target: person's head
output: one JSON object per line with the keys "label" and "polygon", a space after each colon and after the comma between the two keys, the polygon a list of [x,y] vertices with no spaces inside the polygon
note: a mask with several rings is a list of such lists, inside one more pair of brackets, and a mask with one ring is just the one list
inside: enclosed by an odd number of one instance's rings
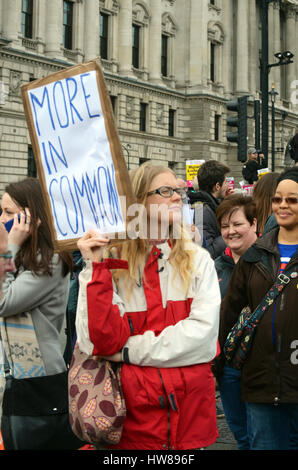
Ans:
{"label": "person's head", "polygon": [[278,180],[276,190],[273,198],[272,199],[272,209],[278,224],[282,229],[288,231],[297,230],[298,224],[298,167],[295,166],[284,171],[280,176]]}
{"label": "person's head", "polygon": [[272,172],[274,173],[268,173],[263,176],[258,180],[254,186],[253,191],[253,198],[256,205],[256,213],[258,228],[258,233],[263,233],[264,227],[266,222],[268,218],[272,212],[272,196],[274,195],[277,184],[277,181],[279,177],[279,173]]}
{"label": "person's head", "polygon": [[177,178],[177,183],[178,187],[179,187],[185,190],[186,192],[187,190],[187,185],[186,181],[185,181],[181,178]]}
{"label": "person's head", "polygon": [[[127,281],[131,284],[131,281],[135,282],[140,274],[143,270],[150,248],[150,243],[156,241],[155,230],[152,235],[151,227],[157,224],[159,229],[163,220],[165,231],[159,231],[157,239],[163,239],[164,234],[169,239],[172,247],[170,258],[176,270],[187,284],[192,268],[193,252],[191,248],[192,244],[186,230],[181,227],[182,201],[180,193],[182,190],[178,185],[176,176],[169,168],[162,166],[158,166],[147,162],[136,169],[130,171],[130,177],[136,201],[145,212],[147,223],[147,230],[141,229],[142,236],[136,237],[132,240],[129,236],[126,241],[116,245],[120,252],[121,258],[128,260],[129,269],[115,274],[113,279],[117,280],[122,274],[127,277]],[[180,237],[175,238],[173,234],[173,229],[177,224],[182,229],[177,231]],[[144,224],[144,218],[142,214],[140,220],[140,224]],[[191,244],[186,248],[188,241]],[[116,244],[112,244],[112,249]],[[179,191],[172,191],[175,189]]]}
{"label": "person's head", "polygon": [[257,232],[256,209],[255,204],[251,196],[236,193],[226,197],[216,210],[216,214],[217,222],[221,231],[222,236],[226,244],[231,250],[233,254],[233,258],[237,259],[256,241],[257,237],[256,230]]}
{"label": "person's head", "polygon": [[199,190],[199,186],[198,182],[197,175],[193,178],[192,182],[192,186],[194,190],[194,191],[198,191]]}
{"label": "person's head", "polygon": [[252,147],[248,149],[248,160],[257,160],[258,156],[258,153],[256,149]]}
{"label": "person's head", "polygon": [[37,274],[43,272],[51,274],[51,261],[54,251],[50,229],[48,215],[45,208],[41,187],[38,179],[29,177],[17,182],[8,184],[2,197],[1,205],[2,209],[2,213],[0,217],[0,221],[4,223],[13,218],[16,213],[24,212],[27,207],[30,213],[30,235],[20,248],[15,259],[17,269],[21,265]]}
{"label": "person's head", "polygon": [[215,160],[210,160],[201,165],[198,171],[197,176],[199,187],[200,190],[205,191],[211,194],[215,197],[221,199],[225,197],[228,188],[228,184],[226,180],[226,175],[230,172],[230,168],[226,165],[222,163]]}

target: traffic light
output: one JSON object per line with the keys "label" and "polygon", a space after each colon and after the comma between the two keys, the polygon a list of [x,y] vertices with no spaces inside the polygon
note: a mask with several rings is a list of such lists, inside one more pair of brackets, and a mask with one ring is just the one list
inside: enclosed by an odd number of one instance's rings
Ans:
{"label": "traffic light", "polygon": [[242,96],[236,100],[232,100],[227,102],[227,109],[231,111],[236,111],[238,116],[227,116],[227,125],[231,127],[237,127],[237,131],[231,132],[227,132],[227,140],[230,142],[234,142],[238,144],[238,160],[244,163],[247,159],[247,100],[248,96]]}

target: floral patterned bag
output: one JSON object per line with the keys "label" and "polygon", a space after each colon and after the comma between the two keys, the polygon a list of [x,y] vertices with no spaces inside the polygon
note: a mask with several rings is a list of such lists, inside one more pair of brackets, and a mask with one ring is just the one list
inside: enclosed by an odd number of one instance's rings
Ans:
{"label": "floral patterned bag", "polygon": [[76,343],[73,354],[68,376],[69,404],[69,411],[70,423],[72,430],[77,437],[92,444],[117,444],[121,438],[124,420],[126,415],[126,408],[121,385],[121,365],[118,363],[113,363],[95,356],[89,356],[81,351]]}

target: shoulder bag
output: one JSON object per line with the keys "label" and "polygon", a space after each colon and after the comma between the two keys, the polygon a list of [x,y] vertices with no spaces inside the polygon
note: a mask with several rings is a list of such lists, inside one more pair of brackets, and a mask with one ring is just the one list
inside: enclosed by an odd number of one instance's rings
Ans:
{"label": "shoulder bag", "polygon": [[0,325],[4,356],[4,368],[5,385],[2,408],[1,431],[5,450],[64,450],[79,449],[83,444],[72,432],[69,424],[68,401],[68,370],[54,375],[46,375],[33,324],[31,314],[27,313],[3,319]]}
{"label": "shoulder bag", "polygon": [[74,350],[68,378],[69,386],[69,411],[71,428],[77,437],[92,444],[116,444],[120,441],[124,422],[126,414],[126,408],[121,383],[121,364],[108,361],[95,356],[89,356],[79,350],[78,344],[76,344]]}
{"label": "shoulder bag", "polygon": [[241,312],[237,322],[231,330],[226,339],[223,350],[226,362],[230,366],[236,369],[241,369],[250,351],[253,341],[255,330],[261,319],[268,308],[270,307],[286,285],[290,282],[290,277],[293,272],[297,271],[297,264],[277,276],[277,279],[255,310],[252,313],[249,307],[245,307]]}

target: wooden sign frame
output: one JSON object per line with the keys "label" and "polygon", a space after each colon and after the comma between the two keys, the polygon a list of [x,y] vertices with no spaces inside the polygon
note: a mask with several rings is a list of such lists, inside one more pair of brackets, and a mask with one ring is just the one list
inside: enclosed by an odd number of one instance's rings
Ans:
{"label": "wooden sign frame", "polygon": [[[22,86],[22,96],[27,123],[31,140],[37,170],[43,193],[47,211],[50,215],[50,226],[52,237],[56,251],[72,251],[77,249],[77,244],[78,238],[59,240],[56,232],[50,197],[47,189],[45,173],[41,158],[39,143],[29,98],[29,91],[56,82],[60,80],[92,71],[96,71],[96,79],[98,91],[104,122],[107,137],[109,142],[112,160],[115,170],[115,177],[117,189],[120,197],[125,195],[126,199],[126,207],[135,202],[131,185],[128,171],[114,118],[110,97],[105,82],[99,59],[96,59],[85,63],[73,66],[43,78]],[[124,239],[127,237],[122,233],[116,234],[104,234],[115,239]],[[126,209],[122,205],[122,214],[126,225],[127,224]]]}

